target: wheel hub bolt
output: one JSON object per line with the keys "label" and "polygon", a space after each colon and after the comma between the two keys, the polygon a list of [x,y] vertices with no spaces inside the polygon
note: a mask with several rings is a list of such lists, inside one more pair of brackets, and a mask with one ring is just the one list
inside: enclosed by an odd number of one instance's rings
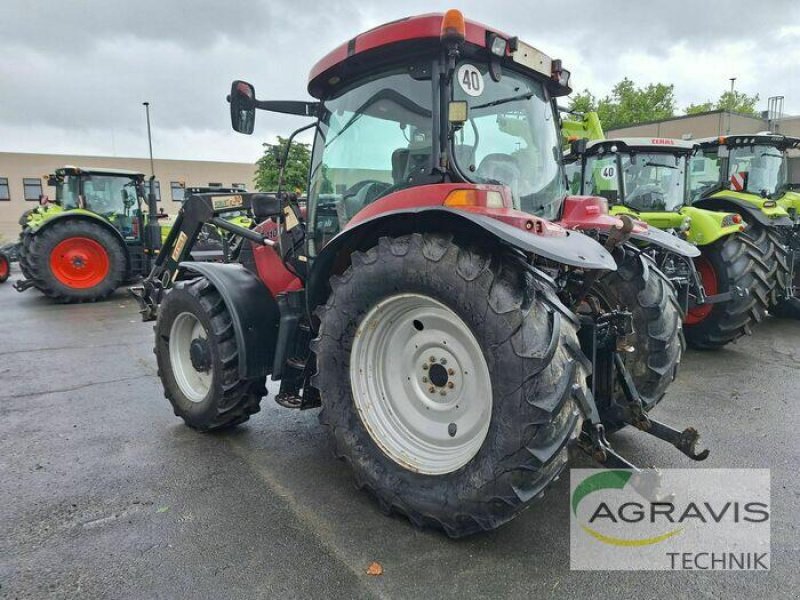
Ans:
{"label": "wheel hub bolt", "polygon": [[427,377],[423,377],[422,380],[423,383],[427,383],[428,382],[428,378]]}
{"label": "wheel hub bolt", "polygon": [[454,388],[454,382],[450,381],[447,383],[447,387],[451,389]]}
{"label": "wheel hub bolt", "polygon": [[434,363],[436,362],[436,358],[434,356],[430,356],[429,358],[429,362]]}
{"label": "wheel hub bolt", "polygon": [[446,396],[447,394],[446,390],[442,389],[440,392],[441,397],[442,396]]}
{"label": "wheel hub bolt", "polygon": [[434,386],[430,386],[429,389],[429,393],[435,393],[436,390]]}
{"label": "wheel hub bolt", "polygon": [[424,370],[428,370],[429,369],[429,365],[426,363],[422,365],[422,369]]}
{"label": "wheel hub bolt", "polygon": [[447,360],[446,358],[442,358],[440,361],[441,364],[443,365],[447,364]]}
{"label": "wheel hub bolt", "polygon": [[454,369],[450,368],[448,370],[448,374],[452,376],[452,375],[456,374],[455,373]]}

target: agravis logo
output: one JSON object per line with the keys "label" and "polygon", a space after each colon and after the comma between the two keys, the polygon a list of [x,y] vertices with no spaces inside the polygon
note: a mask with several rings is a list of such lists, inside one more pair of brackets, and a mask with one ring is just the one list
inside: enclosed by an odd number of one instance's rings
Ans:
{"label": "agravis logo", "polygon": [[[573,515],[577,517],[577,508],[581,501],[593,492],[605,489],[622,489],[628,484],[634,471],[616,470],[602,471],[584,480],[573,492],[571,501]],[[588,534],[600,541],[607,544],[619,546],[642,546],[655,544],[666,540],[682,531],[680,527],[659,535],[640,538],[626,539],[604,534],[586,524],[581,524],[581,528]],[[600,503],[595,511],[589,519],[589,524],[601,518],[609,518],[614,520],[614,515],[607,503]],[[623,514],[627,505],[623,505],[620,509],[620,519],[626,518]]]}
{"label": "agravis logo", "polygon": [[574,569],[640,569],[757,570],[769,568],[770,499],[768,470],[696,469],[692,470],[642,471],[616,470],[573,470],[570,501],[571,533],[571,564]]}

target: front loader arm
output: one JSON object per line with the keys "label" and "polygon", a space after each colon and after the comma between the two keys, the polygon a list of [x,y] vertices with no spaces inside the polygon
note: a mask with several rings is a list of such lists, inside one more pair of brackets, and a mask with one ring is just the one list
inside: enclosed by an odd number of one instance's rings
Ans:
{"label": "front loader arm", "polygon": [[189,258],[193,247],[204,225],[209,224],[259,244],[268,245],[276,245],[273,241],[256,232],[234,224],[222,218],[225,213],[250,209],[254,201],[274,200],[264,194],[249,193],[235,194],[224,194],[205,193],[190,195],[181,208],[175,222],[156,257],[151,270],[140,286],[130,288],[131,293],[139,303],[143,321],[156,320],[158,306],[162,300],[164,292],[172,286],[178,275],[181,263]]}

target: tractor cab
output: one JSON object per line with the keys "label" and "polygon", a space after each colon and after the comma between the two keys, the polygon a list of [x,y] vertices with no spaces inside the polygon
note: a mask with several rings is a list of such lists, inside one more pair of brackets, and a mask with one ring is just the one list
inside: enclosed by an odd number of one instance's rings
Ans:
{"label": "tractor cab", "polygon": [[577,156],[573,156],[571,162],[580,166],[580,193],[605,197],[612,205],[621,205],[637,212],[676,212],[687,204],[687,161],[695,151],[694,143],[679,140],[656,138],[626,138],[622,139],[588,142],[582,160]]}
{"label": "tractor cab", "polygon": [[85,169],[66,165],[47,177],[48,184],[56,188],[55,202],[63,210],[81,210],[100,215],[112,223],[121,233],[126,240],[134,240],[139,238],[141,230],[140,221],[144,199],[144,174],[132,171],[109,169]]}
{"label": "tractor cab", "polygon": [[693,160],[690,175],[690,188],[693,199],[700,199],[712,193],[723,190],[749,195],[768,200],[777,200],[791,188],[788,177],[787,152],[791,149],[800,148],[800,138],[789,137],[778,134],[764,133],[753,135],[730,135],[698,140],[700,151]]}
{"label": "tractor cab", "polygon": [[[442,26],[443,15],[425,15],[390,23],[363,35],[333,51],[312,68],[308,90],[319,102],[309,103],[266,102],[255,100],[254,88],[245,82],[234,82],[231,97],[234,126],[240,131],[253,130],[254,107],[317,116],[308,195],[308,237],[310,258],[346,227],[376,212],[391,199],[414,187],[418,193],[404,196],[406,205],[516,209],[546,219],[557,220],[567,193],[560,151],[560,137],[554,98],[569,94],[569,73],[555,60],[515,38],[470,21],[461,22],[462,29]],[[469,186],[474,191],[448,196],[438,184]]]}

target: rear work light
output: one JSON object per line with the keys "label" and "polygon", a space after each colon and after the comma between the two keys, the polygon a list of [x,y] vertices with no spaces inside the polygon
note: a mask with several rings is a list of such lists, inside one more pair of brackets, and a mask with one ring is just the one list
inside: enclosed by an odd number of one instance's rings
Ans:
{"label": "rear work light", "polygon": [[488,36],[487,45],[491,53],[496,56],[501,57],[505,56],[506,54],[508,44],[506,40],[498,35],[493,33],[489,33]]}
{"label": "rear work light", "polygon": [[440,39],[447,42],[464,42],[466,35],[466,28],[464,16],[458,9],[450,9],[445,14],[442,20]]}

